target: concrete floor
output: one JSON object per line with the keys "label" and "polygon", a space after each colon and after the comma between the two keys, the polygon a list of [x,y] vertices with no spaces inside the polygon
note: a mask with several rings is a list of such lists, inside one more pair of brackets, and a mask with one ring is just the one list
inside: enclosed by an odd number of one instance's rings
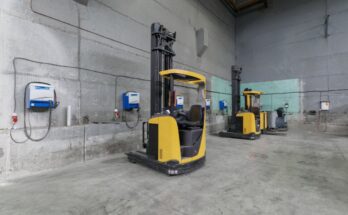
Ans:
{"label": "concrete floor", "polygon": [[284,137],[264,136],[260,140],[250,141],[231,139],[224,139],[214,136],[208,136],[208,155],[205,167],[191,174],[177,177],[169,177],[153,171],[141,166],[127,162],[125,155],[118,155],[111,158],[80,164],[34,176],[8,181],[0,185],[0,214],[94,214],[224,214],[301,214],[305,215],[314,214],[348,214],[348,142],[346,137],[338,137],[302,132],[300,136],[297,131]]}

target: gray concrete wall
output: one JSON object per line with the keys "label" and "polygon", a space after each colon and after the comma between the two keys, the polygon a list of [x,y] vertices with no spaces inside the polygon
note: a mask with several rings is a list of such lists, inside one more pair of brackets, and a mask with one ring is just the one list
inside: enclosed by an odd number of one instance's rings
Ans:
{"label": "gray concrete wall", "polygon": [[[244,67],[243,82],[260,82],[280,80],[297,79],[301,80],[302,86],[299,90],[305,92],[299,94],[301,103],[300,118],[306,121],[318,122],[318,115],[312,119],[306,113],[311,110],[319,111],[319,100],[331,100],[331,110],[328,116],[320,119],[324,122],[328,121],[337,125],[348,126],[348,91],[339,89],[347,89],[348,75],[348,0],[271,0],[268,9],[260,10],[242,16],[237,19],[236,36],[236,46],[237,50],[236,61]],[[328,37],[325,36],[325,21],[328,14]]]}
{"label": "gray concrete wall", "polygon": [[[72,0],[1,0],[0,5],[0,119],[0,177],[26,171],[30,172],[52,168],[99,157],[112,153],[128,151],[138,148],[140,144],[140,128],[130,131],[123,122],[113,123],[113,109],[120,106],[120,94],[129,89],[141,92],[142,120],[148,118],[149,106],[149,82],[127,78],[119,78],[116,85],[116,75],[125,75],[138,78],[149,79],[150,67],[150,26],[152,22],[159,21],[171,30],[177,32],[175,67],[193,70],[206,75],[208,80],[212,75],[229,80],[230,74],[230,67],[234,62],[234,19],[219,1],[209,0],[131,0],[90,0],[87,7],[76,3]],[[17,69],[17,86],[15,91],[17,106],[15,111],[19,116],[19,121],[13,136],[19,140],[23,140],[23,94],[25,84],[31,81],[44,81],[53,84],[56,88],[60,105],[53,113],[52,129],[49,135],[44,141],[19,144],[14,143],[9,136],[11,125],[11,115],[14,111],[14,72],[13,61]],[[203,27],[207,29],[209,36],[209,46],[203,57],[197,57],[195,30]],[[42,135],[47,121],[47,113],[35,113],[30,116],[35,137]],[[68,105],[72,105],[73,127],[66,127],[66,108]],[[192,94],[186,89],[181,89],[185,95]],[[83,124],[87,116],[90,123]],[[94,124],[90,122],[104,122],[104,124]],[[213,118],[212,123],[217,122]],[[16,58],[27,58],[14,60]],[[59,64],[53,65],[45,63]]]}

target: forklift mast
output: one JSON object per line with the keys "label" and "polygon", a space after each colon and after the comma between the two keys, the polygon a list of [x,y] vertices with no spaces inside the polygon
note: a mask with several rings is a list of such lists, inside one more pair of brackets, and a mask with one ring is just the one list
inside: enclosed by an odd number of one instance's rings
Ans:
{"label": "forklift mast", "polygon": [[240,110],[240,87],[241,77],[240,77],[242,70],[242,68],[237,66],[232,66],[232,79],[231,77],[232,83],[232,112],[231,123],[234,124],[236,123],[236,116],[237,114]]}
{"label": "forklift mast", "polygon": [[[241,77],[242,67],[232,66],[231,72],[232,76],[231,80],[232,84],[232,115],[228,119],[228,127],[226,131],[221,131],[218,136],[225,137],[245,139],[250,139],[252,140],[257,138],[261,135],[260,128],[260,114],[256,114],[253,110],[244,111],[240,112],[240,103],[241,99],[240,88]],[[251,95],[255,93],[260,94],[259,92],[251,91],[246,94],[244,90],[243,94],[245,99],[248,99],[248,101],[251,101]]]}
{"label": "forklift mast", "polygon": [[[174,100],[169,95],[173,88],[173,84],[172,80],[164,79],[164,85],[163,83],[163,79],[160,75],[160,71],[164,70],[173,69],[173,57],[175,56],[175,52],[173,50],[173,45],[176,39],[176,32],[173,33],[168,31],[164,26],[159,23],[153,23],[151,27],[151,109],[151,116],[162,112],[162,108],[167,109]],[[162,95],[163,97],[163,108],[162,105]]]}

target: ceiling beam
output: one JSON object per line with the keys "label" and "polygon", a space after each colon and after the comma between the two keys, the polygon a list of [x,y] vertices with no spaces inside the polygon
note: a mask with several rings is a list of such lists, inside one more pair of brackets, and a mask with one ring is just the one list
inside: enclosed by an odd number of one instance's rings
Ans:
{"label": "ceiling beam", "polygon": [[257,6],[262,6],[267,7],[267,0],[248,0],[241,3],[239,3],[235,0],[222,0],[225,4],[226,5],[234,11],[234,15],[237,15],[242,13],[248,10]]}
{"label": "ceiling beam", "polygon": [[88,0],[73,0],[76,2],[84,5],[87,6],[88,2]]}

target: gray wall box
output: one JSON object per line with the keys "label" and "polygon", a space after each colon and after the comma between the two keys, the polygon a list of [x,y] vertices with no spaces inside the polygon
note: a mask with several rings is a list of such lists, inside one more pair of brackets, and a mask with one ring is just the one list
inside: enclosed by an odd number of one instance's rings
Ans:
{"label": "gray wall box", "polygon": [[196,41],[197,47],[197,56],[202,57],[203,53],[204,54],[208,47],[208,33],[206,29],[202,28],[196,30],[196,37],[197,43]]}

